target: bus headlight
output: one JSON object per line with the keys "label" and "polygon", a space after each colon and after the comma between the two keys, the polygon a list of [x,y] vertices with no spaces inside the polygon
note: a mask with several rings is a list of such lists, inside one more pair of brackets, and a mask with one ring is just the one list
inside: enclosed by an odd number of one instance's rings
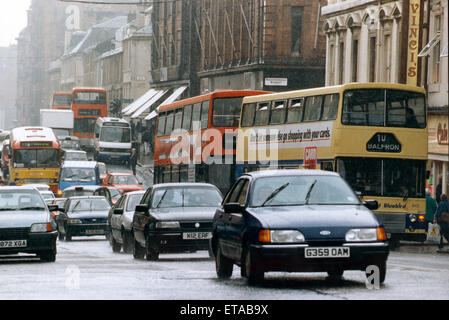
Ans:
{"label": "bus headlight", "polygon": [[409,215],[409,219],[412,223],[416,222],[417,218],[415,214],[411,214]]}

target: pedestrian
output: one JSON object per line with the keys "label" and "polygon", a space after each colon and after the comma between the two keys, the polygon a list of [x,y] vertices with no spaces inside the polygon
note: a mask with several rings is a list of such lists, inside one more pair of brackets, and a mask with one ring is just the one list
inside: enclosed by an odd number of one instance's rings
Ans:
{"label": "pedestrian", "polygon": [[431,197],[430,191],[426,189],[426,207],[425,222],[425,226],[426,234],[428,231],[428,227],[429,223],[433,223],[433,222],[435,218],[435,214],[437,209],[437,203],[435,199]]}
{"label": "pedestrian", "polygon": [[434,224],[436,221],[440,227],[440,231],[441,235],[439,247],[440,249],[443,248],[443,236],[448,242],[449,240],[449,202],[447,196],[444,194],[442,194],[440,203],[438,205],[434,220]]}
{"label": "pedestrian", "polygon": [[144,153],[145,155],[149,155],[150,151],[151,134],[149,130],[146,130],[143,135],[142,138],[142,139],[144,143]]}
{"label": "pedestrian", "polygon": [[19,182],[19,179],[17,178],[15,178],[14,181],[10,182],[9,185],[10,186],[17,186]]}
{"label": "pedestrian", "polygon": [[437,204],[439,204],[441,200],[442,188],[442,178],[440,178],[439,181],[438,185],[436,187],[436,198]]}
{"label": "pedestrian", "polygon": [[131,151],[131,153],[129,161],[129,168],[132,169],[134,175],[136,175],[137,157],[137,153],[135,148],[132,148]]}

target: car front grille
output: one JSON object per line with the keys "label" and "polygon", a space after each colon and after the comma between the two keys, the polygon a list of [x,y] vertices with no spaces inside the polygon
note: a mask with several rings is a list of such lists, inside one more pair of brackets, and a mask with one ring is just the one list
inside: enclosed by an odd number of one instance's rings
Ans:
{"label": "car front grille", "polygon": [[28,239],[29,229],[30,228],[1,228],[0,231],[0,240],[24,240]]}
{"label": "car front grille", "polygon": [[[212,222],[204,222],[198,221],[198,222],[181,222],[181,229],[204,230],[211,230],[213,226]],[[199,227],[196,226],[197,223],[199,224]]]}
{"label": "car front grille", "polygon": [[122,153],[128,153],[128,150],[127,149],[111,148],[104,148],[103,151],[106,152]]}
{"label": "car front grille", "polygon": [[92,224],[106,224],[107,222],[107,218],[91,218],[87,219],[81,219],[82,223],[87,225]]}

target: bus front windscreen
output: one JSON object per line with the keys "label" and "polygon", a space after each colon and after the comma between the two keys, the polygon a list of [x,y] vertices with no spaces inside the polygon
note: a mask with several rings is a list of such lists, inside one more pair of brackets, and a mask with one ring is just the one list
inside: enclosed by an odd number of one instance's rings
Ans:
{"label": "bus front windscreen", "polygon": [[97,119],[95,118],[83,118],[79,119],[75,119],[74,122],[74,132],[80,133],[93,133],[94,131],[95,124]]}
{"label": "bus front windscreen", "polygon": [[54,96],[53,105],[56,106],[70,106],[72,102],[72,95],[56,95]]}
{"label": "bus front windscreen", "polygon": [[104,142],[125,143],[130,143],[131,141],[130,128],[110,127],[103,127],[101,131],[101,136],[100,141]]}
{"label": "bus front windscreen", "polygon": [[241,107],[243,99],[242,97],[236,97],[232,98],[220,98],[214,99],[213,107],[212,122],[213,126],[218,127],[238,127],[239,123]]}
{"label": "bus front windscreen", "polygon": [[75,104],[82,105],[102,105],[106,104],[106,93],[102,92],[101,92],[79,91],[74,93],[73,103]]}
{"label": "bus front windscreen", "polygon": [[14,157],[13,159],[15,168],[56,168],[60,167],[60,160],[59,153],[57,149],[19,149],[14,151]]}

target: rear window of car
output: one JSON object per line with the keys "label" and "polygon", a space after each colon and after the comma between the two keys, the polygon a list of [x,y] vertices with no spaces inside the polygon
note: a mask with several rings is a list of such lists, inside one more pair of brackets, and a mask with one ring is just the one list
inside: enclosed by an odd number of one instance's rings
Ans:
{"label": "rear window of car", "polygon": [[98,198],[94,199],[75,199],[71,201],[70,205],[69,210],[74,212],[79,211],[101,211],[110,209],[110,206],[106,199],[102,198]]}

